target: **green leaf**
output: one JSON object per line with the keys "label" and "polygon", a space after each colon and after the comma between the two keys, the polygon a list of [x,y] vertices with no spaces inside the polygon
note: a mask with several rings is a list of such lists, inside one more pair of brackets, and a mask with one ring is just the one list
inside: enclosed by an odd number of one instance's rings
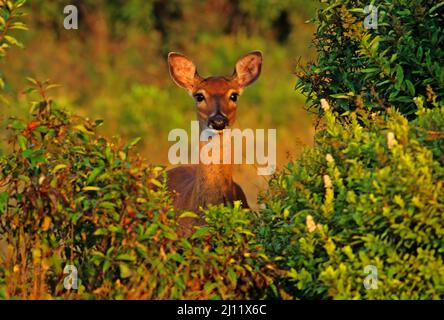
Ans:
{"label": "green leaf", "polygon": [[99,187],[91,186],[85,186],[87,187],[83,187],[82,190],[85,191],[99,191],[100,189]]}
{"label": "green leaf", "polygon": [[394,87],[396,90],[400,90],[402,84],[404,79],[404,72],[402,66],[398,64],[396,68],[396,81]]}
{"label": "green leaf", "polygon": [[6,212],[8,199],[8,193],[6,192],[0,192],[0,214],[2,214]]}
{"label": "green leaf", "polygon": [[89,135],[94,133],[93,131],[86,128],[84,124],[80,124],[73,127],[73,129],[74,129]]}
{"label": "green leaf", "polygon": [[18,130],[22,130],[26,128],[26,126],[23,122],[16,120],[11,124],[11,126],[12,128]]}
{"label": "green leaf", "polygon": [[95,251],[92,253],[93,257],[101,259],[105,259],[105,255],[101,252],[99,251]]}
{"label": "green leaf", "polygon": [[128,265],[124,263],[120,263],[119,266],[120,271],[120,275],[122,278],[126,278],[130,277],[132,273]]}
{"label": "green leaf", "polygon": [[105,201],[100,203],[100,207],[107,209],[115,209],[116,207],[117,206],[113,203],[111,202]]}
{"label": "green leaf", "polygon": [[108,230],[104,228],[100,228],[96,230],[93,235],[98,236],[106,235],[108,232]]}
{"label": "green leaf", "polygon": [[26,0],[17,0],[15,4],[15,8],[19,8],[23,6],[26,2]]}
{"label": "green leaf", "polygon": [[180,213],[179,219],[188,217],[195,218],[199,218],[199,215],[195,213],[190,211],[187,211],[185,212],[181,214]]}
{"label": "green leaf", "polygon": [[17,137],[17,141],[19,146],[22,151],[25,151],[27,148],[27,141],[26,137],[25,137],[22,135],[18,135]]}
{"label": "green leaf", "polygon": [[11,36],[5,35],[4,38],[11,44],[21,48],[23,47],[23,44],[13,37]]}
{"label": "green leaf", "polygon": [[37,85],[37,80],[33,78],[29,77],[26,77],[26,80],[35,85]]}
{"label": "green leaf", "polygon": [[191,244],[187,239],[183,238],[181,242],[182,242],[182,247],[183,245],[184,249],[188,250],[192,249],[192,245]]}
{"label": "green leaf", "polygon": [[362,69],[361,72],[364,73],[370,73],[379,72],[379,68],[365,68],[367,69]]}
{"label": "green leaf", "polygon": [[423,49],[420,45],[417,51],[416,58],[417,56],[418,61],[421,61],[423,56]]}
{"label": "green leaf", "polygon": [[137,259],[133,256],[129,254],[121,254],[116,257],[116,260],[122,261],[126,261],[131,262],[136,260]]}
{"label": "green leaf", "polygon": [[390,63],[392,63],[397,59],[398,55],[396,53],[394,54],[393,54],[390,60]]}
{"label": "green leaf", "polygon": [[172,232],[166,231],[165,230],[164,235],[165,237],[173,241],[177,240],[178,238],[176,234]]}
{"label": "green leaf", "polygon": [[442,6],[444,6],[444,1],[443,1],[439,3],[434,6],[429,10],[428,14],[432,14],[435,11]]}
{"label": "green leaf", "polygon": [[22,154],[23,157],[28,159],[32,157],[33,153],[33,151],[28,149],[28,150],[23,151]]}
{"label": "green leaf", "polygon": [[140,137],[138,137],[134,139],[129,143],[130,148],[131,147],[135,145],[143,138]]}
{"label": "green leaf", "polygon": [[203,236],[204,235],[209,232],[209,227],[201,227],[192,235],[192,239],[198,238]]}
{"label": "green leaf", "polygon": [[235,271],[231,268],[229,268],[228,271],[228,278],[232,284],[232,285],[236,285],[237,281],[237,275]]}
{"label": "green leaf", "polygon": [[42,155],[35,155],[37,156],[33,156],[30,158],[31,164],[36,165],[38,163],[45,163],[47,162],[47,158]]}
{"label": "green leaf", "polygon": [[156,224],[150,224],[146,231],[145,232],[145,236],[150,236],[154,235],[154,234],[158,228],[158,225]]}
{"label": "green leaf", "polygon": [[415,88],[411,81],[407,79],[405,82],[408,90],[411,95],[414,96],[415,94]]}
{"label": "green leaf", "polygon": [[180,263],[184,262],[184,258],[179,253],[175,253],[171,255],[170,258],[171,259]]}
{"label": "green leaf", "polygon": [[160,188],[162,188],[162,183],[158,181],[159,180],[153,178],[150,182],[154,185]]}
{"label": "green leaf", "polygon": [[123,233],[123,230],[121,226],[116,225],[112,225],[108,227],[108,230],[113,233],[119,233],[119,234]]}
{"label": "green leaf", "polygon": [[102,269],[104,273],[110,268],[111,264],[109,260],[105,260],[104,265],[103,263],[103,267]]}
{"label": "green leaf", "polygon": [[48,85],[45,89],[45,90],[49,90],[55,88],[61,87],[61,85],[59,84],[52,84]]}
{"label": "green leaf", "polygon": [[52,172],[53,174],[62,169],[67,168],[67,165],[63,164],[58,164],[60,165],[57,165],[53,168]]}
{"label": "green leaf", "polygon": [[27,26],[24,23],[20,22],[15,22],[11,24],[10,29],[11,29],[26,30],[24,31],[28,30]]}
{"label": "green leaf", "polygon": [[337,93],[339,94],[331,94],[330,97],[337,99],[348,99],[351,97],[347,95],[342,93]]}
{"label": "green leaf", "polygon": [[94,182],[97,177],[104,169],[103,167],[98,167],[94,169],[93,169],[88,177],[87,182],[86,182],[88,185]]}

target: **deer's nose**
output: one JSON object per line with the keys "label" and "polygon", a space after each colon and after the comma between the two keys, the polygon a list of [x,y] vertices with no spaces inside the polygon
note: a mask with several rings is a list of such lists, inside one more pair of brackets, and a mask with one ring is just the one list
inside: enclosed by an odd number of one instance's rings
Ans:
{"label": "deer's nose", "polygon": [[220,114],[216,114],[208,119],[208,126],[216,130],[223,130],[227,125],[228,127],[228,119],[224,116]]}

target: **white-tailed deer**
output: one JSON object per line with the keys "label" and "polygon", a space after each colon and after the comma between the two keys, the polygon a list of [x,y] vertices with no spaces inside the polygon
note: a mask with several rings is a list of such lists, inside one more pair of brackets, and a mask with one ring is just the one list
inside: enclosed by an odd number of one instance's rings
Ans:
{"label": "white-tailed deer", "polygon": [[[193,62],[183,55],[171,52],[168,56],[168,63],[171,76],[177,85],[187,90],[195,101],[200,132],[209,128],[219,131],[222,136],[223,129],[232,126],[235,120],[238,98],[245,87],[253,83],[259,76],[261,71],[262,57],[261,52],[255,51],[242,56],[236,63],[234,73],[228,77],[219,76],[203,78],[199,75]],[[197,212],[211,204],[231,203],[237,200],[241,201],[243,207],[249,207],[246,198],[240,186],[232,180],[232,165],[224,163],[216,164],[204,164],[200,163],[196,165],[184,165],[167,171],[167,186],[169,190],[175,191],[174,202],[175,208],[189,210]],[[182,218],[180,222],[180,231],[184,234],[191,234],[193,225],[202,224],[202,219]],[[201,149],[206,142],[200,142]]]}

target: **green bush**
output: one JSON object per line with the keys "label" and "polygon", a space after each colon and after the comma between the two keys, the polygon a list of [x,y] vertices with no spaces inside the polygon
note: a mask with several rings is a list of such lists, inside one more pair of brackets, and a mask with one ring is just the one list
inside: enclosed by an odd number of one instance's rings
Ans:
{"label": "green bush", "polygon": [[[279,294],[272,283],[276,269],[251,231],[255,216],[238,206],[211,208],[207,214],[207,226],[198,229],[190,239],[181,238],[176,234],[177,219],[165,186],[155,179],[161,170],[147,165],[146,161],[130,152],[139,139],[123,144],[117,140],[108,141],[96,132],[101,121],[93,122],[71,115],[57,107],[48,98],[32,106],[30,121],[14,120],[10,123],[12,151],[0,159],[0,236],[6,243],[6,251],[0,257],[0,293],[3,298],[72,298],[207,299],[221,298],[226,299],[258,298]],[[78,269],[78,290],[65,290],[64,285],[64,267],[71,264]],[[42,93],[51,86],[31,79]],[[194,213],[185,212],[180,216],[188,216]]]}
{"label": "green bush", "polygon": [[297,73],[299,77],[297,87],[305,93],[311,106],[318,106],[321,98],[335,101],[334,108],[340,113],[362,107],[374,110],[385,110],[391,106],[396,106],[402,114],[413,118],[417,108],[412,98],[420,95],[427,96],[425,107],[433,107],[444,98],[444,68],[442,62],[444,58],[444,17],[442,13],[444,2],[424,0],[408,0],[394,1],[388,0],[372,2],[378,8],[377,29],[366,29],[363,24],[369,13],[363,10],[371,1],[339,0],[327,0],[328,8],[319,9],[316,20],[317,28],[313,42],[319,54],[315,62],[299,69]]}
{"label": "green bush", "polygon": [[[410,123],[398,113],[390,109],[386,120],[379,115],[361,111],[355,112],[338,122],[338,115],[330,110],[325,113],[325,126],[317,135],[317,148],[307,149],[298,160],[289,164],[288,169],[270,180],[270,190],[261,198],[265,206],[257,232],[269,255],[280,260],[280,267],[287,270],[287,276],[281,279],[281,285],[296,298],[341,299],[444,299],[444,106],[431,110],[420,108],[417,119]],[[363,282],[368,275],[363,270],[368,264],[377,267],[377,290],[365,289]]]}
{"label": "green bush", "polygon": [[[24,14],[22,8],[26,0],[16,0],[12,1],[1,1],[0,4],[0,61],[6,56],[7,52],[11,47],[16,46],[22,48],[23,44],[17,39],[13,33],[14,30],[21,30],[19,31],[27,30],[27,26],[21,21],[20,22],[21,18]],[[3,75],[0,70],[0,90],[3,91],[5,88],[5,83]],[[0,103],[3,104],[7,103],[7,100],[3,94],[0,94]]]}

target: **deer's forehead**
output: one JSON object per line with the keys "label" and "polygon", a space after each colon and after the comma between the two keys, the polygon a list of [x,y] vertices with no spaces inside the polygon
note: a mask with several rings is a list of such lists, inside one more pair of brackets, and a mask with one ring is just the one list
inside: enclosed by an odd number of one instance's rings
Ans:
{"label": "deer's forehead", "polygon": [[224,94],[231,90],[235,90],[236,89],[235,84],[230,79],[223,77],[212,77],[204,79],[197,87],[197,90],[204,90],[209,94]]}

